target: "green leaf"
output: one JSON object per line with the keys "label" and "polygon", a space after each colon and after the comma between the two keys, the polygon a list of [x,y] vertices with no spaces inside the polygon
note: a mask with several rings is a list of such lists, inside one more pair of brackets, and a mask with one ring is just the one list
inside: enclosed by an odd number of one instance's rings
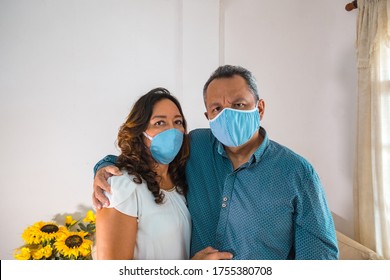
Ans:
{"label": "green leaf", "polygon": [[88,231],[92,231],[95,230],[95,224],[88,224],[87,227]]}
{"label": "green leaf", "polygon": [[81,230],[86,231],[87,231],[87,228],[84,224],[80,223],[79,226]]}

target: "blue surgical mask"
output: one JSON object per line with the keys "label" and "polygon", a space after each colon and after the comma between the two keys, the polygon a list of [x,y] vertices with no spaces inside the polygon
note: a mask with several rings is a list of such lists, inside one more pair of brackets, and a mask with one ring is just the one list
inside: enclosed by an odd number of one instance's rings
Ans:
{"label": "blue surgical mask", "polygon": [[254,134],[259,129],[260,125],[260,117],[259,112],[257,106],[252,110],[239,110],[228,108],[223,109],[215,118],[209,121],[210,127],[213,134],[223,145],[230,147],[237,147],[242,145],[246,143]]}
{"label": "blue surgical mask", "polygon": [[150,136],[144,132],[143,133],[147,138],[151,140],[151,144],[150,149],[152,156],[158,163],[164,164],[168,164],[173,161],[173,160],[179,152],[183,142],[183,133],[175,128],[172,128],[159,133],[153,137]]}

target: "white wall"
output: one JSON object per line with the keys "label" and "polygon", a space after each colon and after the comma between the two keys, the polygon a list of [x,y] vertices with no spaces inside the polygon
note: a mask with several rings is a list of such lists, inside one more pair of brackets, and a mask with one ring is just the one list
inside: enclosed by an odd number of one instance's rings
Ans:
{"label": "white wall", "polygon": [[353,182],[357,102],[357,82],[355,60],[355,27],[357,11],[347,13],[344,9],[344,3],[337,0],[321,1],[306,0],[290,1],[224,0],[223,5],[225,24],[224,41],[225,63],[244,65],[253,71],[257,78],[261,97],[265,99],[266,110],[263,124],[272,139],[289,147],[309,160],[319,174],[327,194],[329,206],[335,214],[336,227],[348,235],[353,237],[353,195],[352,188]]}
{"label": "white wall", "polygon": [[118,128],[125,118],[133,102],[139,95],[156,86],[168,87],[181,101],[191,128],[209,126],[203,115],[202,87],[211,72],[221,63],[239,64],[253,70],[258,80],[261,94],[267,104],[264,124],[272,139],[288,146],[311,161],[323,180],[331,209],[344,222],[340,225],[345,233],[353,236],[352,184],[355,121],[356,85],[354,54],[355,14],[345,12],[341,1],[332,1],[192,0],[146,0],[142,1],[108,0],[56,0],[48,1],[26,0],[0,0],[0,124],[1,142],[0,195],[2,202],[0,240],[0,259],[12,259],[12,250],[22,243],[21,234],[24,228],[39,220],[49,220],[58,214],[73,213],[91,207],[92,169],[95,162],[108,153],[116,154],[115,141]]}

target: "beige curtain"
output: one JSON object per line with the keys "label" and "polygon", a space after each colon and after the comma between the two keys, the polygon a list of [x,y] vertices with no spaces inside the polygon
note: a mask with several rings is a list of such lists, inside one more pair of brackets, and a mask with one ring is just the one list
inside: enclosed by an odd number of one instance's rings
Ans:
{"label": "beige curtain", "polygon": [[354,187],[355,199],[355,232],[357,240],[375,251],[386,259],[390,259],[390,49],[390,0],[358,0],[357,41],[358,91],[358,125],[356,183]]}

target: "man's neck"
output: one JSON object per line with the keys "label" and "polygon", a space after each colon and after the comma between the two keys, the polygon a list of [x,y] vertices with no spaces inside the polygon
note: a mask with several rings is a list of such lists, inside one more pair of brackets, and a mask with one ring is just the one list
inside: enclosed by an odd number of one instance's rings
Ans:
{"label": "man's neck", "polygon": [[248,142],[241,146],[237,147],[226,147],[225,145],[225,150],[228,156],[232,163],[234,170],[235,170],[247,162],[262,143],[264,139],[264,137],[258,132],[256,132]]}

